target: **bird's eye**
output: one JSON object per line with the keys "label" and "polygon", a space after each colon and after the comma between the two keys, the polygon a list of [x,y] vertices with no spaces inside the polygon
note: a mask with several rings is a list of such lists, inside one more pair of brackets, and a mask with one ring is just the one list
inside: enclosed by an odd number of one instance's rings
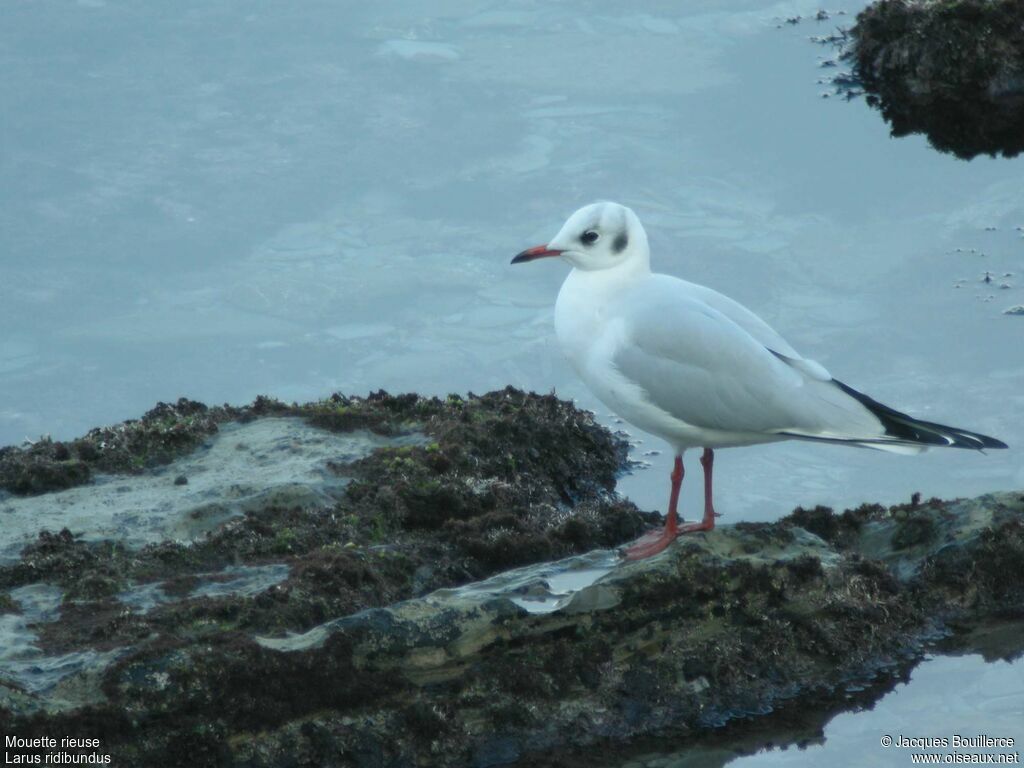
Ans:
{"label": "bird's eye", "polygon": [[581,242],[587,245],[590,245],[596,242],[600,237],[599,233],[593,230],[588,230],[583,233],[580,237]]}

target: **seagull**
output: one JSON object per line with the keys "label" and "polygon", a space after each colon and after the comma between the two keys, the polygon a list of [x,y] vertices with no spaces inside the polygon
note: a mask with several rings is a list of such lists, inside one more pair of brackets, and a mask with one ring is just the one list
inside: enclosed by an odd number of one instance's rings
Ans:
{"label": "seagull", "polygon": [[[822,365],[799,354],[783,337],[747,308],[712,289],[665,274],[652,273],[647,235],[632,209],[612,202],[597,202],[574,212],[551,242],[523,250],[511,260],[515,264],[559,256],[572,266],[555,303],[555,330],[564,354],[591,391],[607,406],[631,424],[668,442],[675,454],[665,526],[642,537],[624,551],[627,559],[635,560],[658,554],[682,533],[713,530],[716,516],[713,501],[714,449],[759,444],[791,439],[865,447],[906,454],[941,446],[976,449],[1008,447],[992,437],[915,418],[884,405],[832,377]],[[680,523],[677,511],[686,449],[703,448],[700,460],[704,475],[704,515],[700,522]]]}

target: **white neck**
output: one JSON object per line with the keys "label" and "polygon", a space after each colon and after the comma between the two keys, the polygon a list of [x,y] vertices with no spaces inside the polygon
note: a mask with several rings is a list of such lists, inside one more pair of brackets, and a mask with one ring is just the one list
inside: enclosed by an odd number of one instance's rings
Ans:
{"label": "white neck", "polygon": [[614,296],[620,295],[624,286],[650,275],[649,261],[645,258],[631,258],[614,267],[598,270],[586,270],[574,268],[563,283],[555,307],[555,329],[562,349],[578,372],[584,366],[589,344],[600,335],[606,316],[604,309]]}

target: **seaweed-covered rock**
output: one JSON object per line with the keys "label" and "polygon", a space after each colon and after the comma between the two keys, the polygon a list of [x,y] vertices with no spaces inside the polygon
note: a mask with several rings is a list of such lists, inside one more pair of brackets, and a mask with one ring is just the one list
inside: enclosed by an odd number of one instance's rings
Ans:
{"label": "seaweed-covered rock", "polygon": [[852,30],[854,73],[867,92],[867,101],[880,109],[896,137],[923,131],[935,148],[968,159],[980,154],[1014,156],[1024,150],[1024,4],[1017,0],[878,0],[860,13]]}
{"label": "seaweed-covered rock", "polygon": [[[229,613],[198,637],[168,634],[160,641],[141,642],[102,671],[102,687],[89,707],[48,714],[0,709],[0,723],[27,737],[59,728],[100,738],[118,759],[138,765],[176,765],[167,748],[202,732],[203,765],[270,766],[294,764],[300,755],[310,764],[397,765],[483,766],[504,764],[567,765],[573,749],[668,731],[677,743],[730,722],[771,714],[799,701],[828,711],[865,686],[876,696],[887,691],[942,633],[943,623],[956,629],[962,647],[970,647],[970,633],[989,619],[1024,610],[1024,577],[1016,565],[1024,555],[1024,495],[999,494],[966,501],[928,505],[908,517],[897,508],[869,516],[839,550],[787,519],[774,524],[742,524],[679,540],[663,556],[628,564],[607,550],[499,574],[486,581],[339,616],[299,634],[270,636],[233,629]],[[353,586],[374,576],[332,559],[310,568],[314,576]],[[894,546],[909,520],[931,519],[930,535]],[[555,579],[580,573],[580,587],[567,592],[554,588]],[[1011,656],[1024,648],[1018,632]]]}
{"label": "seaweed-covered rock", "polygon": [[89,483],[94,472],[135,472],[170,462],[174,459],[191,451],[206,437],[216,432],[218,423],[237,416],[237,412],[229,408],[209,409],[201,403],[182,398],[174,404],[160,403],[138,420],[131,420],[115,426],[94,429],[85,436],[67,443],[44,438],[23,448],[10,446],[0,449],[0,488],[20,495],[39,494]]}
{"label": "seaweed-covered rock", "polygon": [[[74,503],[53,504],[47,497],[7,501],[7,518],[31,527],[44,513],[60,521],[59,509],[80,510],[69,518],[98,526],[96,531],[44,530],[24,547],[16,561],[0,566],[0,590],[45,583],[61,587],[65,606],[59,621],[40,625],[41,642],[49,651],[70,650],[83,644],[110,650],[151,631],[169,638],[238,630],[276,632],[305,630],[334,616],[390,603],[519,565],[627,542],[659,518],[614,495],[615,476],[625,465],[627,444],[594,422],[592,415],[554,397],[508,389],[478,397],[437,399],[376,393],[366,398],[335,397],[305,405],[285,406],[263,397],[248,407],[211,409],[182,399],[178,407],[160,406],[141,421],[153,429],[154,414],[163,414],[163,431],[175,431],[173,418],[209,417],[203,449],[168,468],[135,469],[132,461],[117,464],[135,479],[107,483],[93,490],[76,489]],[[252,573],[253,584],[271,587],[255,600],[209,584],[239,579],[237,568],[275,568],[273,586]],[[286,467],[289,453],[308,457],[287,488],[261,493],[271,480],[263,466]],[[119,427],[93,430],[77,444],[99,435],[120,434],[124,445],[144,445],[133,420]],[[171,531],[176,535],[140,548],[129,544],[135,529]],[[181,502],[181,485],[173,480],[186,462],[198,480],[189,486],[195,502]],[[324,429],[355,437],[332,442]],[[125,601],[146,607],[125,617]],[[133,492],[132,482],[148,483],[145,496]],[[216,463],[223,478],[220,485],[209,481]],[[390,437],[367,439],[367,429]],[[321,425],[319,430],[301,426],[303,420]],[[113,520],[105,527],[97,521],[102,514]],[[226,424],[230,413],[245,423]]]}
{"label": "seaweed-covered rock", "polygon": [[[64,735],[98,739],[115,764],[241,766],[412,766],[571,765],[574,751],[669,732],[678,743],[729,723],[812,703],[822,713],[848,702],[852,685],[861,704],[882,693],[944,633],[968,649],[984,622],[1024,611],[1024,495],[1001,494],[954,502],[912,500],[907,506],[864,505],[837,515],[827,508],[800,509],[775,524],[740,523],[680,539],[660,556],[629,564],[613,549],[659,519],[614,495],[615,475],[625,466],[625,444],[582,411],[552,396],[507,389],[478,397],[340,396],[305,405],[284,405],[265,398],[238,409],[179,406],[148,422],[157,443],[180,420],[200,419],[194,449],[149,467],[121,460],[95,485],[0,500],[6,520],[61,519],[0,565],[0,610],[6,651],[0,655],[0,730],[24,738]],[[153,444],[123,436],[117,455],[129,457]],[[158,495],[155,507],[139,508],[136,484]],[[140,546],[134,529],[174,533]],[[1020,652],[1019,632],[1001,645],[1005,654]],[[288,488],[270,487],[284,468]]]}

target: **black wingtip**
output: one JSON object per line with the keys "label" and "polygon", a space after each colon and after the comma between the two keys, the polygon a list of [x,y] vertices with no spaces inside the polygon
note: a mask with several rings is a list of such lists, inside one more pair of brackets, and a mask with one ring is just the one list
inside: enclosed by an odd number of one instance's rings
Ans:
{"label": "black wingtip", "polygon": [[997,439],[983,435],[978,435],[976,436],[982,439],[986,448],[1003,449],[1008,449],[1009,447],[1007,444]]}
{"label": "black wingtip", "polygon": [[887,406],[833,378],[833,383],[845,393],[857,400],[879,419],[886,431],[886,435],[905,442],[926,445],[944,446],[980,450],[987,448],[996,449],[1005,449],[1009,446],[998,439],[982,434],[931,422],[920,420]]}

